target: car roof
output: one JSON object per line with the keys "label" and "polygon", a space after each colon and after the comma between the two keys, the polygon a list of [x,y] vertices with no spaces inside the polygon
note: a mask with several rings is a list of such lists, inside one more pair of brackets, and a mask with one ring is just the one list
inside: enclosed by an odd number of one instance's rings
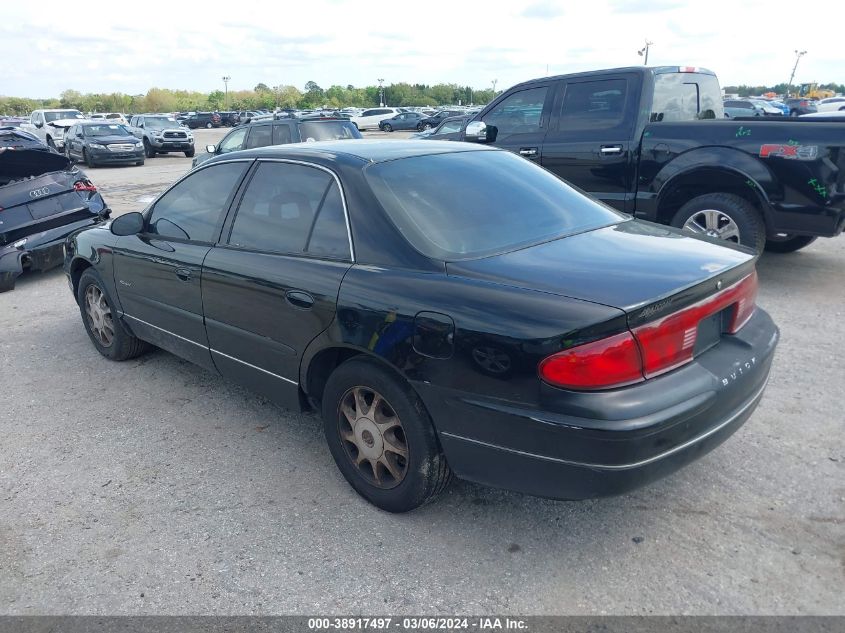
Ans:
{"label": "car roof", "polygon": [[221,155],[218,159],[231,159],[236,156],[247,158],[295,158],[314,157],[331,158],[338,155],[371,163],[376,163],[399,159],[425,155],[453,153],[472,151],[504,151],[489,146],[449,141],[432,141],[424,144],[414,140],[394,140],[355,139],[349,140],[298,143],[264,147]]}

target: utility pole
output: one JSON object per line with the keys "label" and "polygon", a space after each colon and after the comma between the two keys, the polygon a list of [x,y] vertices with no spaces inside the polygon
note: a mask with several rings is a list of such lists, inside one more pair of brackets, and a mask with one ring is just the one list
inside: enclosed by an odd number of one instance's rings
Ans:
{"label": "utility pole", "polygon": [[228,82],[230,81],[231,77],[227,75],[228,76],[223,76],[222,79],[224,81],[225,89],[224,105],[224,109],[228,110]]}
{"label": "utility pole", "polygon": [[385,105],[384,100],[384,92],[383,85],[384,81],[383,77],[378,79],[379,84],[380,106],[384,106]]}
{"label": "utility pole", "polygon": [[796,58],[794,66],[791,74],[790,79],[787,85],[786,94],[784,98],[788,98],[791,88],[792,84],[797,68],[799,62],[801,57],[805,55],[808,52],[805,50],[799,52],[796,48],[795,52]]}
{"label": "utility pole", "polygon": [[648,64],[648,60],[649,48],[655,44],[647,39],[645,41],[645,45],[642,49],[638,50],[638,56],[644,56],[644,65],[647,66]]}
{"label": "utility pole", "polygon": [[493,79],[491,83],[492,83],[493,97],[497,96],[496,95],[496,85],[498,81],[498,79]]}

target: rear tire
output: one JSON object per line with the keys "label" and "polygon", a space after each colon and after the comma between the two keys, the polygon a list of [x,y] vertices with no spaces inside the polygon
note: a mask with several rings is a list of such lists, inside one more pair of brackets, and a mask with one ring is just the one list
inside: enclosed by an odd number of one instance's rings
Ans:
{"label": "rear tire", "polygon": [[148,343],[135,337],[126,330],[121,321],[112,311],[114,305],[99,274],[93,268],[88,268],[82,274],[78,285],[77,300],[85,329],[98,352],[110,360],[123,361],[139,356],[151,347]]}
{"label": "rear tire", "polygon": [[712,193],[699,196],[689,201],[680,208],[671,221],[672,226],[684,229],[693,234],[706,235],[742,245],[754,250],[757,255],[762,253],[766,240],[765,225],[759,212],[750,202],[734,194],[722,193]]}
{"label": "rear tire", "polygon": [[[430,501],[442,492],[451,480],[451,471],[442,452],[431,420],[423,404],[409,385],[371,359],[352,358],[341,365],[329,376],[322,398],[322,414],[326,439],[339,470],[354,489],[369,502],[385,511],[397,513],[410,511]],[[376,396],[383,403],[374,406]],[[372,457],[363,451],[373,450]]]}
{"label": "rear tire", "polygon": [[814,242],[817,238],[814,236],[793,236],[787,235],[783,237],[768,238],[765,245],[766,252],[783,253],[791,253],[801,249]]}

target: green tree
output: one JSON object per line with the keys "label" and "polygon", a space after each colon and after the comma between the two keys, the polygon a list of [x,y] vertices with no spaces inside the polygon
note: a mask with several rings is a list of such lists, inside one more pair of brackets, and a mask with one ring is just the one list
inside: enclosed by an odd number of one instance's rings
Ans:
{"label": "green tree", "polygon": [[271,91],[270,87],[263,83],[259,83],[254,87],[254,92],[258,93],[265,92],[269,92]]}

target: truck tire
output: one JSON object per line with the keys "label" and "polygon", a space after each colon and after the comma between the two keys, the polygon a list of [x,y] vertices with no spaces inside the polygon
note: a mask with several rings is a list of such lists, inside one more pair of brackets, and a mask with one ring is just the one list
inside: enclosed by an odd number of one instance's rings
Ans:
{"label": "truck tire", "polygon": [[765,224],[759,212],[750,202],[736,195],[727,193],[711,193],[695,197],[682,206],[672,219],[671,225],[688,231],[695,234],[703,235],[739,244],[753,249],[757,255],[762,254],[766,240]]}
{"label": "truck tire", "polygon": [[427,503],[441,493],[451,479],[451,471],[440,446],[431,419],[419,398],[406,382],[373,360],[353,357],[335,369],[329,378],[322,396],[322,414],[327,443],[340,471],[354,489],[373,505],[389,512],[407,512]]}
{"label": "truck tire", "polygon": [[146,158],[155,158],[156,152],[152,147],[148,140],[145,138],[143,142],[145,154]]}
{"label": "truck tire", "polygon": [[53,139],[49,136],[47,136],[46,139],[46,143],[48,147],[52,149],[57,151],[57,148]]}
{"label": "truck tire", "polygon": [[791,253],[801,249],[816,241],[816,236],[799,236],[787,234],[782,236],[768,237],[765,246],[765,250],[769,252],[782,253]]}
{"label": "truck tire", "polygon": [[184,154],[187,158],[191,158],[195,156],[195,149],[190,149],[192,150],[185,151]]}

